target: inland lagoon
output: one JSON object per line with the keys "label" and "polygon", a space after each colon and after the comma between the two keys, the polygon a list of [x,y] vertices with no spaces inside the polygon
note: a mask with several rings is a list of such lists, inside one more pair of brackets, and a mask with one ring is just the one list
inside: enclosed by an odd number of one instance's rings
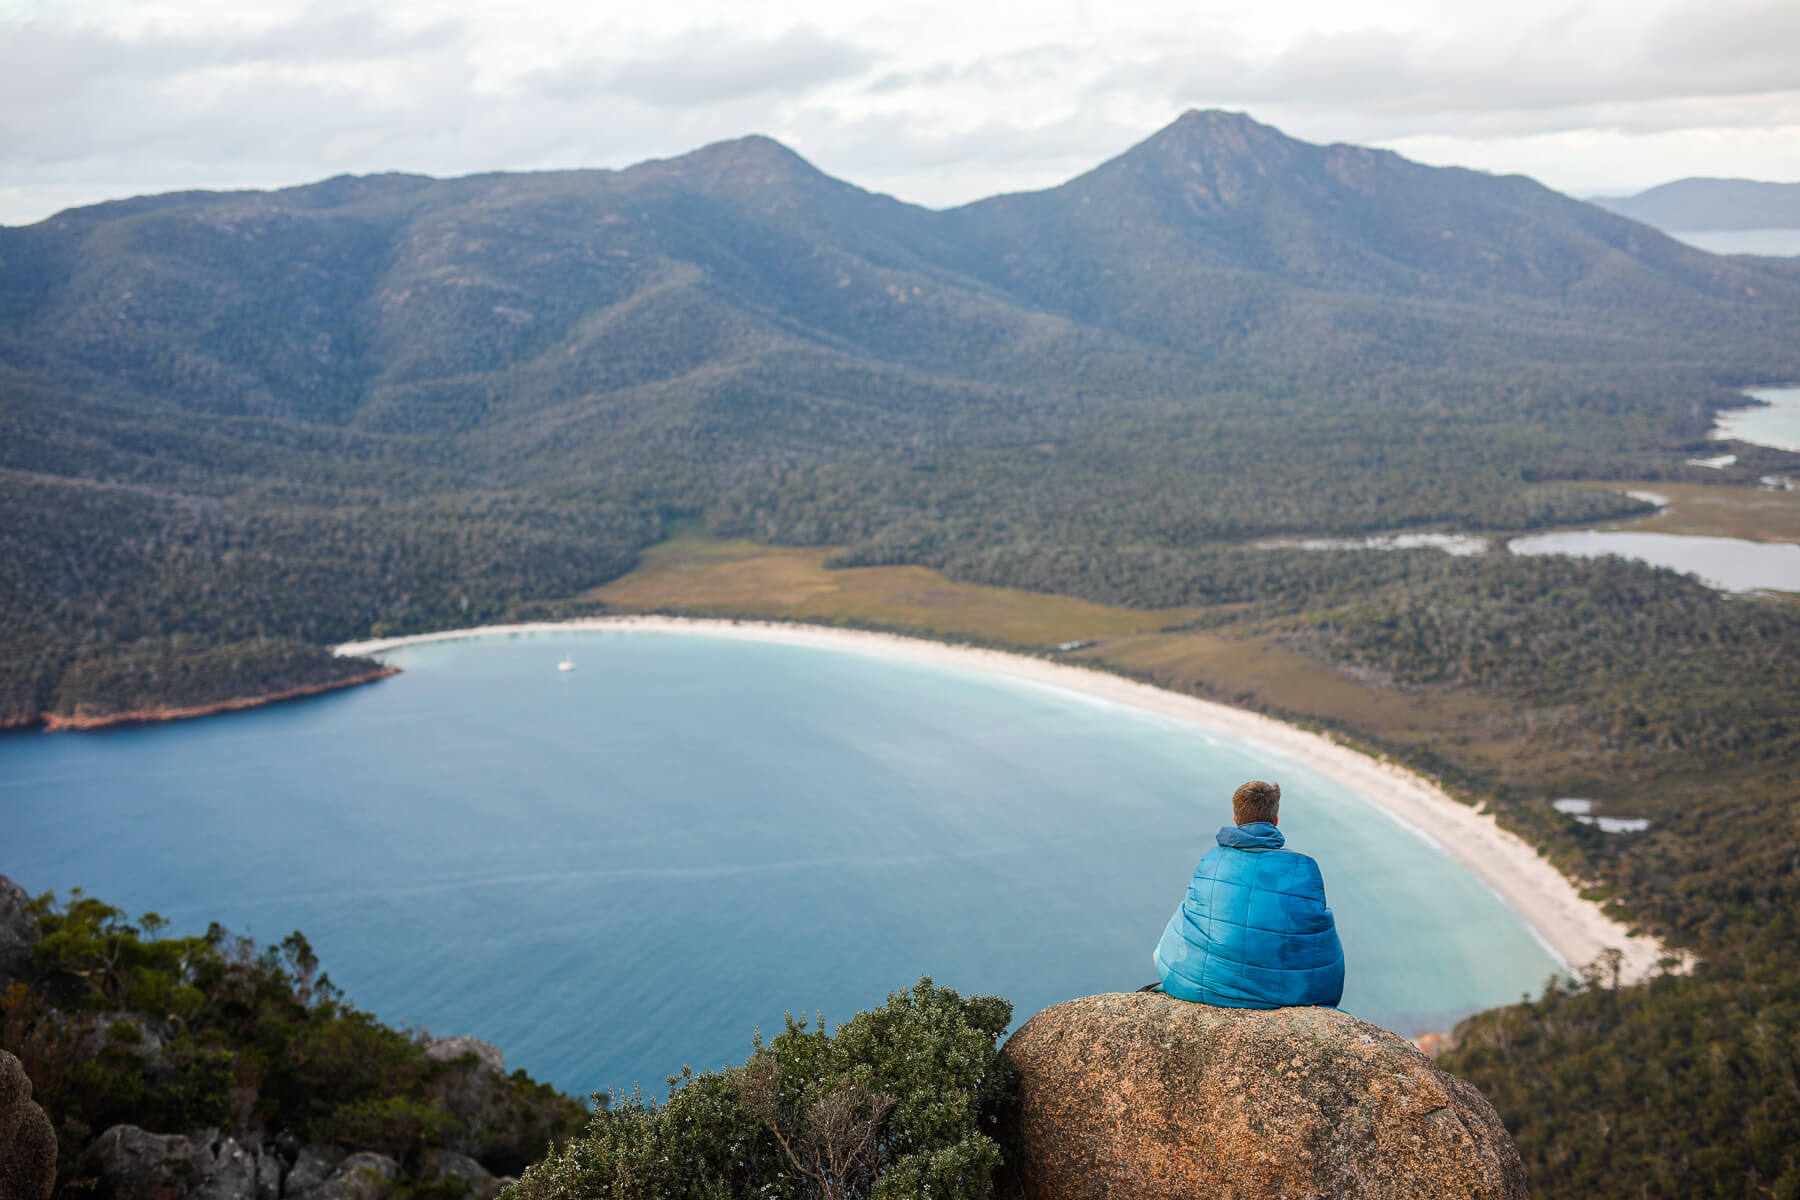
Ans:
{"label": "inland lagoon", "polygon": [[1635,559],[1692,575],[1711,588],[1734,592],[1773,591],[1800,592],[1800,545],[1733,538],[1620,530],[1559,531],[1513,538],[1508,548],[1516,554],[1561,554],[1585,557],[1616,556]]}
{"label": "inland lagoon", "polygon": [[267,941],[301,928],[352,1001],[391,1022],[494,1041],[516,1066],[574,1092],[639,1084],[659,1094],[667,1074],[743,1060],[754,1028],[777,1030],[786,1011],[840,1021],[927,973],[946,986],[1010,997],[1018,1021],[1059,1000],[1152,982],[1151,947],[1246,777],[1279,780],[1289,845],[1318,857],[1349,957],[1346,1009],[1406,1034],[1448,1027],[1462,1015],[1534,992],[1561,963],[1513,909],[1436,844],[1310,765],[1156,713],[993,672],[834,648],[685,633],[576,630],[407,645],[384,653],[404,674],[342,693],[185,723],[0,738],[0,870],[34,892],[80,887],[133,913],[157,909],[177,932],[201,932],[212,919]]}
{"label": "inland lagoon", "polygon": [[1724,410],[1717,415],[1713,437],[1750,443],[1800,453],[1800,387],[1747,388],[1744,394],[1761,402],[1759,406]]}

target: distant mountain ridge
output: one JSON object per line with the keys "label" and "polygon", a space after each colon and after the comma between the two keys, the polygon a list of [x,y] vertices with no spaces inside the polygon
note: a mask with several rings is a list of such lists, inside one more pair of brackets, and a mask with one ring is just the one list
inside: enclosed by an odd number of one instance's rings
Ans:
{"label": "distant mountain ridge", "polygon": [[1193,112],[1125,154],[1062,186],[932,213],[827,177],[777,142],[753,136],[630,168],[427,180],[413,175],[341,179],[270,193],[186,193],[72,210],[34,226],[0,231],[0,361],[95,388],[181,396],[182,407],[277,414],[371,428],[444,429],[471,420],[473,381],[504,375],[509,404],[646,385],[707,367],[739,371],[775,352],[840,356],[956,376],[1014,380],[1054,342],[1050,357],[1165,354],[1329,361],[1342,351],[1413,360],[1446,337],[1468,356],[1459,313],[1447,329],[1442,303],[1496,307],[1496,327],[1536,355],[1547,323],[1655,326],[1674,319],[1689,331],[1730,322],[1737,337],[1775,335],[1746,296],[1800,298],[1795,280],[1720,262],[1521,178],[1421,166],[1384,151],[1300,143],[1238,114]]}
{"label": "distant mountain ridge", "polygon": [[[1800,269],[1717,257],[1525,179],[1418,165],[1386,151],[1299,142],[1240,113],[1190,112],[1139,145],[1061,186],[933,212],[832,178],[768,137],[745,137],[622,170],[340,178],[274,192],[178,193],[79,208],[0,234],[0,497],[14,517],[0,532],[0,631],[8,632],[0,715],[178,709],[230,700],[236,671],[265,691],[309,687],[299,646],[492,617],[611,579],[676,516],[763,540],[851,544],[862,557],[921,562],[957,546],[1125,540],[1155,547],[1447,522],[1501,528],[1612,514],[1625,501],[1542,483],[1587,473],[1676,469],[1730,382],[1800,378]],[[143,644],[131,667],[94,648]]]}
{"label": "distant mountain ridge", "polygon": [[1592,204],[1665,231],[1694,232],[1769,229],[1800,229],[1800,184],[1697,177],[1670,182],[1628,197],[1595,197]]}

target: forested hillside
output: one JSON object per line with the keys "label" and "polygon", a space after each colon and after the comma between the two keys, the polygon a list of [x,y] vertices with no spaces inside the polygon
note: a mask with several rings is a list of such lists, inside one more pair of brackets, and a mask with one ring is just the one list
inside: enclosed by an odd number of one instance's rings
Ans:
{"label": "forested hillside", "polygon": [[[1273,535],[1447,525],[1518,529],[1630,511],[1632,502],[1556,480],[1677,475],[1730,384],[1800,375],[1800,280],[1702,253],[1522,179],[1423,167],[1387,153],[1300,143],[1238,115],[1196,113],[1064,187],[932,213],[826,177],[777,143],[752,137],[618,172],[345,179],[271,193],[185,193],[98,205],[0,234],[0,718],[16,724],[47,714],[207,702],[232,690],[255,694],[352,667],[304,660],[294,646],[496,618],[617,576],[672,516],[700,517],[709,529],[922,561],[949,548],[1082,543],[1177,548]],[[183,636],[228,651],[198,670],[158,666]]]}
{"label": "forested hillside", "polygon": [[[0,1048],[19,1058],[56,1130],[58,1196],[281,1195],[301,1195],[307,1170],[289,1170],[312,1158],[315,1187],[353,1151],[387,1156],[398,1194],[413,1200],[465,1200],[496,1192],[494,1175],[517,1175],[588,1118],[584,1104],[480,1055],[470,1037],[433,1040],[425,1031],[397,1030],[354,1006],[333,984],[300,931],[262,948],[212,923],[203,937],[166,937],[167,922],[153,912],[137,920],[78,889],[64,901],[49,893],[34,899],[0,875]],[[189,1133],[206,1146],[228,1138],[225,1163],[250,1164],[248,1188],[206,1177],[173,1146]],[[105,1133],[122,1128],[139,1135],[124,1153],[104,1153]]]}

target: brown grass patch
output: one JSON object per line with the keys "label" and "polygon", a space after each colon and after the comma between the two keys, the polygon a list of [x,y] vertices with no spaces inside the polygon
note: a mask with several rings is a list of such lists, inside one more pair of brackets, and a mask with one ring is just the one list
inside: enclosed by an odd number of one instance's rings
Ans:
{"label": "brown grass patch", "polygon": [[1800,543],[1800,491],[1771,491],[1753,488],[1648,481],[1635,483],[1584,484],[1609,490],[1653,492],[1668,497],[1670,505],[1652,518],[1606,524],[1603,528],[1648,532],[1727,537],[1766,542]]}
{"label": "brown grass patch", "polygon": [[747,616],[865,624],[1028,647],[1039,647],[1160,630],[1193,620],[1196,609],[1130,610],[1059,596],[955,582],[923,567],[879,567],[826,570],[830,548],[767,547],[748,542],[682,538],[647,549],[637,570],[585,595],[619,611],[665,611],[698,615]]}

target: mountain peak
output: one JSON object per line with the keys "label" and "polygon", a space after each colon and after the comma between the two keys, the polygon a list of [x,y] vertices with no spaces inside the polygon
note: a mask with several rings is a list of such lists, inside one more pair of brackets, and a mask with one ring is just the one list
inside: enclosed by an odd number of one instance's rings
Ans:
{"label": "mountain peak", "polygon": [[760,134],[752,134],[708,144],[682,157],[692,160],[707,157],[759,162],[770,164],[787,164],[812,169],[805,159],[776,139]]}
{"label": "mountain peak", "polygon": [[1172,123],[1103,165],[1062,186],[1075,194],[1114,194],[1120,189],[1138,193],[1179,194],[1184,205],[1201,209],[1233,208],[1252,203],[1264,192],[1272,175],[1284,173],[1296,157],[1313,148],[1241,113],[1218,110],[1188,110]]}
{"label": "mountain peak", "polygon": [[1257,121],[1245,112],[1219,109],[1199,109],[1189,108],[1182,113],[1163,131],[1180,130],[1254,130],[1282,136],[1279,130]]}
{"label": "mountain peak", "polygon": [[1200,152],[1216,155],[1252,156],[1296,145],[1295,141],[1274,127],[1260,123],[1244,113],[1213,109],[1205,110],[1189,109],[1172,123],[1127,152],[1126,158],[1141,152],[1186,154]]}
{"label": "mountain peak", "polygon": [[756,134],[709,144],[681,156],[642,164],[627,173],[643,172],[648,177],[678,180],[683,185],[708,192],[723,191],[742,195],[770,189],[809,185],[829,178],[793,150],[773,138]]}

